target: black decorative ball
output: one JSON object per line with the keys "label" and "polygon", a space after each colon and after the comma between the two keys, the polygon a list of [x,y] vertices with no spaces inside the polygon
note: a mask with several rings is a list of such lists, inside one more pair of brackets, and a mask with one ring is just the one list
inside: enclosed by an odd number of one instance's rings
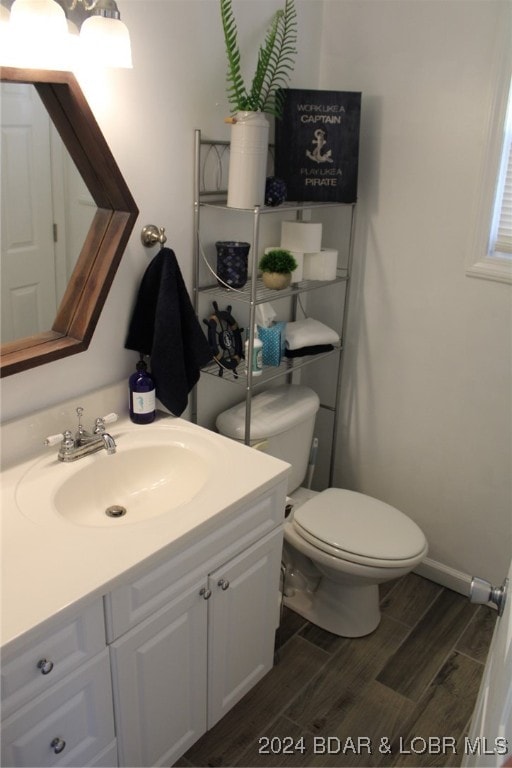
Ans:
{"label": "black decorative ball", "polygon": [[287,191],[285,182],[283,180],[276,177],[267,177],[265,191],[265,205],[273,207],[280,205],[286,200]]}

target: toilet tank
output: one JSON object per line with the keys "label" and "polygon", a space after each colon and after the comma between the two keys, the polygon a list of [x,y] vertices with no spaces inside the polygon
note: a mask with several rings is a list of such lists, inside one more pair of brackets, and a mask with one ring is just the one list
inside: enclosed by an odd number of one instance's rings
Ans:
{"label": "toilet tank", "polygon": [[[262,392],[251,399],[251,445],[256,446],[266,452],[291,464],[292,468],[288,484],[288,494],[301,485],[306,475],[316,416],[319,406],[319,396],[310,388],[300,385],[284,385]],[[223,412],[217,417],[216,424],[218,430],[221,434],[237,440],[244,441],[246,400]]]}

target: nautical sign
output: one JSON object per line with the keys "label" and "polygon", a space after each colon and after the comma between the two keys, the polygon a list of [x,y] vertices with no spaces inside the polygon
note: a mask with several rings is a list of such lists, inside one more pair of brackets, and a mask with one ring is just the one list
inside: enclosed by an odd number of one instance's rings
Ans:
{"label": "nautical sign", "polygon": [[276,121],[275,138],[275,176],[284,180],[287,187],[287,197],[288,201],[337,202],[351,203],[357,200],[357,186],[361,100],[361,93],[317,90],[284,89],[283,118]]}

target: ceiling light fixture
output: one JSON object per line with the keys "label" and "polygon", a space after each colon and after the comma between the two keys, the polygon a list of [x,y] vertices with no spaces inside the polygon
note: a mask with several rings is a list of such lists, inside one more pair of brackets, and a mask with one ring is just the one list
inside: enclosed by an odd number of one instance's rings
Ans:
{"label": "ceiling light fixture", "polygon": [[80,32],[80,40],[81,54],[86,64],[96,62],[103,66],[128,68],[132,67],[131,45],[129,32],[125,24],[121,20],[119,10],[115,0],[66,0],[66,6],[71,12],[80,4],[90,14],[82,24]]}
{"label": "ceiling light fixture", "polygon": [[[2,45],[1,64],[25,68],[52,69],[70,69],[95,66],[131,68],[132,64],[130,35],[126,26],[121,20],[116,0],[31,0],[14,0],[8,24],[2,19],[1,39],[8,45]],[[76,53],[76,34],[71,34],[71,28],[64,9],[70,13],[79,6],[87,15],[81,26],[79,38],[78,57]]]}
{"label": "ceiling light fixture", "polygon": [[8,59],[5,63],[20,67],[54,69],[65,69],[69,58],[67,21],[64,11],[60,5],[54,0],[14,0],[11,8],[8,33]]}

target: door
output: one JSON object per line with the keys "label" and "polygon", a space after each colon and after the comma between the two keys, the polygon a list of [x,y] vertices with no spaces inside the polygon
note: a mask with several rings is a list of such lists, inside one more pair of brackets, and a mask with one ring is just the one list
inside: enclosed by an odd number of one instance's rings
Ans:
{"label": "door", "polygon": [[210,728],[240,700],[247,691],[273,667],[274,637],[278,622],[279,606],[279,579],[283,533],[280,527],[209,576],[209,588],[212,594],[209,603],[208,728]]}
{"label": "door", "polygon": [[119,764],[125,766],[170,766],[206,731],[206,718],[207,602],[200,593],[204,581],[187,589],[182,596],[124,635],[110,646],[113,678],[115,717],[119,751]]}
{"label": "door", "polygon": [[53,325],[59,304],[96,212],[96,205],[54,126],[34,87],[30,84],[2,83],[0,89],[2,107],[1,118],[1,240],[2,276],[1,315],[2,343],[49,330]]}
{"label": "door", "polygon": [[52,124],[51,131],[52,184],[55,250],[55,263],[57,302],[59,304],[64,294],[76,263],[91,226],[97,207],[86,185],[56,130]]}
{"label": "door", "polygon": [[497,621],[472,721],[469,735],[465,742],[463,765],[476,767],[512,765],[512,597],[511,593],[512,575],[512,563],[509,572],[503,613]]}
{"label": "door", "polygon": [[32,84],[6,83],[1,85],[2,107],[2,138],[1,155],[2,203],[1,250],[2,266],[1,325],[2,343],[48,330],[54,322],[57,308],[55,274],[50,146],[50,119]]}
{"label": "door", "polygon": [[55,275],[50,154],[50,119],[33,85],[4,83],[2,87],[2,243],[2,342],[49,330],[55,318],[57,307],[55,288]]}

